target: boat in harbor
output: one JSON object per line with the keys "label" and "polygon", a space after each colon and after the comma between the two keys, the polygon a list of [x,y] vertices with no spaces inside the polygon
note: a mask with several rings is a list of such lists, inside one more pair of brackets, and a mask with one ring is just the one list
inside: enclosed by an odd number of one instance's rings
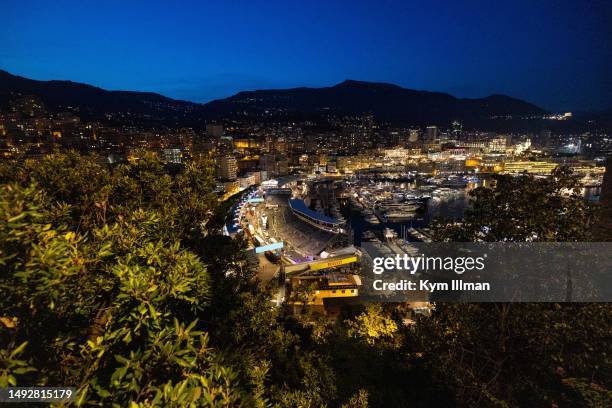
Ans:
{"label": "boat in harbor", "polygon": [[467,182],[462,176],[452,175],[450,176],[449,176],[442,182],[442,186],[447,187],[459,188],[463,188],[467,186]]}
{"label": "boat in harbor", "polygon": [[372,241],[376,240],[376,238],[375,234],[371,231],[367,230],[362,233],[362,241]]}
{"label": "boat in harbor", "polygon": [[460,192],[458,191],[460,190],[455,190],[448,187],[441,187],[434,190],[431,194],[433,198],[441,199],[446,198],[447,198]]}
{"label": "boat in harbor", "polygon": [[365,221],[373,225],[377,225],[380,224],[380,221],[376,215],[372,214],[370,215],[365,217]]}
{"label": "boat in harbor", "polygon": [[384,222],[394,222],[413,219],[418,211],[422,208],[422,204],[418,201],[410,201],[401,203],[389,202],[379,204],[376,208],[376,213]]}
{"label": "boat in harbor", "polygon": [[415,214],[416,213],[412,212],[390,211],[385,213],[384,217],[385,221],[390,222],[397,222],[410,220],[415,218]]}
{"label": "boat in harbor", "polygon": [[398,237],[398,235],[396,231],[388,227],[383,230],[383,235],[387,240],[392,239],[394,239]]}
{"label": "boat in harbor", "polygon": [[411,227],[407,229],[407,231],[411,236],[419,241],[427,243],[432,242],[432,238],[433,234],[431,230],[428,228],[422,228],[418,229],[413,227]]}

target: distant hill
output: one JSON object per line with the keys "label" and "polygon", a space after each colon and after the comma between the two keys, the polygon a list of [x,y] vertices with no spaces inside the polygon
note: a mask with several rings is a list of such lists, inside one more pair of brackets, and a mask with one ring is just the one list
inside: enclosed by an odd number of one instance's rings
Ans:
{"label": "distant hill", "polygon": [[20,95],[31,95],[39,97],[49,110],[56,111],[67,110],[74,111],[82,117],[90,119],[105,118],[107,114],[130,113],[126,117],[147,118],[161,120],[179,120],[200,105],[189,102],[176,100],[152,92],[110,91],[89,85],[68,81],[53,80],[49,81],[38,81],[14,75],[0,69],[0,103],[5,103],[9,100]]}
{"label": "distant hill", "polygon": [[290,113],[297,112],[305,114],[330,113],[360,115],[366,112],[372,113],[377,119],[410,123],[447,123],[455,119],[466,121],[474,121],[487,119],[493,116],[523,116],[533,114],[543,114],[545,110],[528,102],[502,95],[492,95],[485,98],[473,99],[460,99],[445,93],[412,90],[390,84],[347,80],[332,87],[314,88],[299,88],[276,90],[245,91],[228,98],[211,102],[206,105],[207,109],[212,112],[262,114],[266,112]]}
{"label": "distant hill", "polygon": [[325,114],[356,115],[371,113],[379,120],[411,124],[444,124],[456,119],[476,125],[494,116],[521,116],[545,113],[543,109],[528,102],[502,95],[494,95],[476,99],[458,98],[445,93],[412,90],[389,84],[347,80],[332,87],[245,91],[228,98],[201,104],[171,99],[155,93],[145,92],[109,91],[89,85],[67,81],[37,81],[10,74],[0,70],[0,104],[20,95],[37,95],[50,110],[71,110],[86,119],[101,119],[111,115],[114,120],[149,120],[191,125],[212,118],[240,117],[244,118],[309,117]]}

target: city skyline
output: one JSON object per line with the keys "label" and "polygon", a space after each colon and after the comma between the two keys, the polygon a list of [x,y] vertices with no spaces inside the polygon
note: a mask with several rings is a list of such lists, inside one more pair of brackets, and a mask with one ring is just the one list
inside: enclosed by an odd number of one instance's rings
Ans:
{"label": "city skyline", "polygon": [[[173,98],[201,102],[227,97],[244,90],[331,86],[347,79],[393,83],[406,88],[445,92],[458,97],[480,97],[499,93],[530,101],[550,111],[606,110],[612,106],[612,83],[609,78],[612,61],[608,45],[610,8],[603,1],[583,4],[541,2],[537,4],[491,5],[473,3],[459,6],[446,1],[441,5],[413,7],[391,1],[372,7],[362,3],[324,5],[316,2],[303,6],[270,3],[258,4],[213,5],[189,3],[181,7],[143,4],[94,6],[63,3],[58,5],[24,3],[6,4],[7,28],[0,31],[0,68],[18,75],[40,80],[66,79],[110,89],[153,91]],[[113,30],[103,29],[112,22]]]}
{"label": "city skyline", "polygon": [[278,0],[79,2],[73,0],[0,2],[0,295],[0,403],[50,403],[54,406],[353,408],[422,407],[612,407],[611,288],[612,252],[612,31],[612,0],[498,2],[437,0],[419,3],[396,0],[282,2]]}

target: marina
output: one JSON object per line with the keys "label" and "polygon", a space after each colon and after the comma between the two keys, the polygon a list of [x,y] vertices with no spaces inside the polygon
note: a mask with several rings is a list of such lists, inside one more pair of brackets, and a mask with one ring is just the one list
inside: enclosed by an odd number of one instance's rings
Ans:
{"label": "marina", "polygon": [[[482,184],[482,180],[453,175],[449,177],[425,178],[414,176],[409,180],[388,178],[368,178],[362,176],[348,179],[342,185],[342,194],[348,198],[340,201],[341,212],[349,227],[353,232],[355,245],[359,245],[362,240],[368,240],[374,237],[383,241],[391,238],[397,241],[414,242],[431,242],[433,237],[429,225],[436,218],[442,216],[453,219],[460,219],[467,204],[467,191]],[[388,236],[388,230],[394,231],[396,236]]]}

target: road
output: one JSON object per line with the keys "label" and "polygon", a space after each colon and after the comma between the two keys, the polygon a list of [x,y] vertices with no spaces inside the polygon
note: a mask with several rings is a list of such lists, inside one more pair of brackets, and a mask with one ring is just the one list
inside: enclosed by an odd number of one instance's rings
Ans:
{"label": "road", "polygon": [[258,278],[265,284],[272,280],[277,273],[278,270],[280,266],[271,262],[266,258],[264,254],[256,254],[259,261]]}

